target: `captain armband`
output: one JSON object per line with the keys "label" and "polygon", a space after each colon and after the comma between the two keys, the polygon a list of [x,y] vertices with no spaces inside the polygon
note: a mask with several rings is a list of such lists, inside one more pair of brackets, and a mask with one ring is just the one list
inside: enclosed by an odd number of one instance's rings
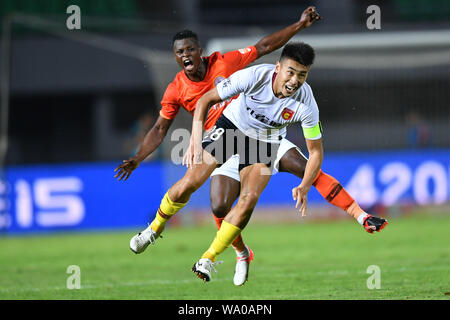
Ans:
{"label": "captain armband", "polygon": [[323,130],[322,129],[321,122],[319,121],[316,126],[309,128],[302,127],[304,136],[306,139],[313,140],[321,139]]}

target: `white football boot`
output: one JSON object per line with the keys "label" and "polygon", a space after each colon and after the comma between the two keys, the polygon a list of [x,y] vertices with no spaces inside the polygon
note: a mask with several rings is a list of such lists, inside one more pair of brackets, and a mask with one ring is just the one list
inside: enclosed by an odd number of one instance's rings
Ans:
{"label": "white football boot", "polygon": [[236,286],[241,286],[245,284],[245,283],[248,279],[249,265],[250,263],[253,259],[254,255],[251,249],[247,246],[246,247],[248,252],[248,256],[244,257],[242,257],[238,256],[237,259],[233,281]]}
{"label": "white football boot", "polygon": [[213,271],[217,273],[217,269],[216,271],[215,266],[216,265],[223,263],[223,261],[212,262],[209,258],[203,258],[196,262],[192,268],[192,272],[196,273],[197,277],[201,279],[205,282],[206,281],[210,281],[211,279],[211,270],[215,270]]}
{"label": "white football boot", "polygon": [[154,244],[156,240],[160,235],[154,231],[153,230],[149,225],[146,229],[132,237],[130,241],[130,249],[136,254],[143,253],[149,244]]}

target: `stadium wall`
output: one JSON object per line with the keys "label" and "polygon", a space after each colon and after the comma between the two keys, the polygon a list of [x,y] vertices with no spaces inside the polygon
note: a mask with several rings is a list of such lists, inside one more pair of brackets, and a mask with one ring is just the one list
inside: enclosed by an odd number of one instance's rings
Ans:
{"label": "stadium wall", "polygon": [[[116,180],[113,176],[116,163],[102,163],[18,166],[8,167],[6,173],[8,183],[0,185],[0,229],[4,235],[42,232],[92,230],[144,227],[154,217],[154,213],[162,197],[169,187],[184,174],[185,168],[168,162],[150,162],[144,164],[125,182]],[[327,153],[322,168],[338,179],[362,207],[372,210],[377,207],[388,207],[442,205],[450,203],[450,150],[430,150],[415,151],[393,151],[341,153]],[[291,197],[291,188],[299,184],[299,179],[285,173],[279,173],[273,177],[263,194],[256,209],[258,211],[274,208],[290,208],[295,213],[295,204]],[[177,223],[193,222],[196,213],[209,214],[209,181],[192,196],[190,202],[176,218]],[[309,208],[320,207],[334,209],[313,188],[309,195],[308,201]]]}

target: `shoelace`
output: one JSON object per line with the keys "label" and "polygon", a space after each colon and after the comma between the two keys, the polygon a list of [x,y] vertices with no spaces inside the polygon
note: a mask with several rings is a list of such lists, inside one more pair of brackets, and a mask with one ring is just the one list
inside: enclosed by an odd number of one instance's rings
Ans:
{"label": "shoelace", "polygon": [[149,232],[151,233],[150,236],[150,242],[153,246],[154,245],[156,241],[156,237],[154,235],[155,233],[153,232]]}
{"label": "shoelace", "polygon": [[237,258],[237,262],[243,261],[247,261],[247,263],[250,258],[251,254],[250,250],[246,245],[246,254],[244,255],[240,255],[244,253],[242,252],[239,254],[238,254],[236,258]]}
{"label": "shoelace", "polygon": [[210,265],[212,270],[216,273],[218,272],[215,267],[215,265],[218,265],[223,263],[225,261],[220,260],[222,261],[212,262]]}
{"label": "shoelace", "polygon": [[243,261],[248,261],[250,257],[250,255],[246,256],[243,257],[237,256],[237,260],[238,262]]}
{"label": "shoelace", "polygon": [[[151,228],[150,235],[150,244],[154,245],[156,241],[156,237],[155,236],[156,232],[154,232]],[[164,238],[160,235],[159,236],[160,238]],[[148,228],[150,225],[150,223],[148,223]]]}

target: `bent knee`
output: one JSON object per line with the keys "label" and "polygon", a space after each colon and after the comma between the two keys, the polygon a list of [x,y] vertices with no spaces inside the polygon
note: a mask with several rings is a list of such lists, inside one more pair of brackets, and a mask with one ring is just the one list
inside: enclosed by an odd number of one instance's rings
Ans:
{"label": "bent knee", "polygon": [[211,208],[214,215],[219,218],[224,218],[228,213],[231,209],[235,200],[236,200],[237,196],[229,192],[220,192],[218,193],[211,193],[210,196]]}
{"label": "bent knee", "polygon": [[213,201],[213,199],[211,199],[211,208],[214,215],[219,218],[223,218],[227,215],[231,208],[231,206],[227,203],[224,201]]}

